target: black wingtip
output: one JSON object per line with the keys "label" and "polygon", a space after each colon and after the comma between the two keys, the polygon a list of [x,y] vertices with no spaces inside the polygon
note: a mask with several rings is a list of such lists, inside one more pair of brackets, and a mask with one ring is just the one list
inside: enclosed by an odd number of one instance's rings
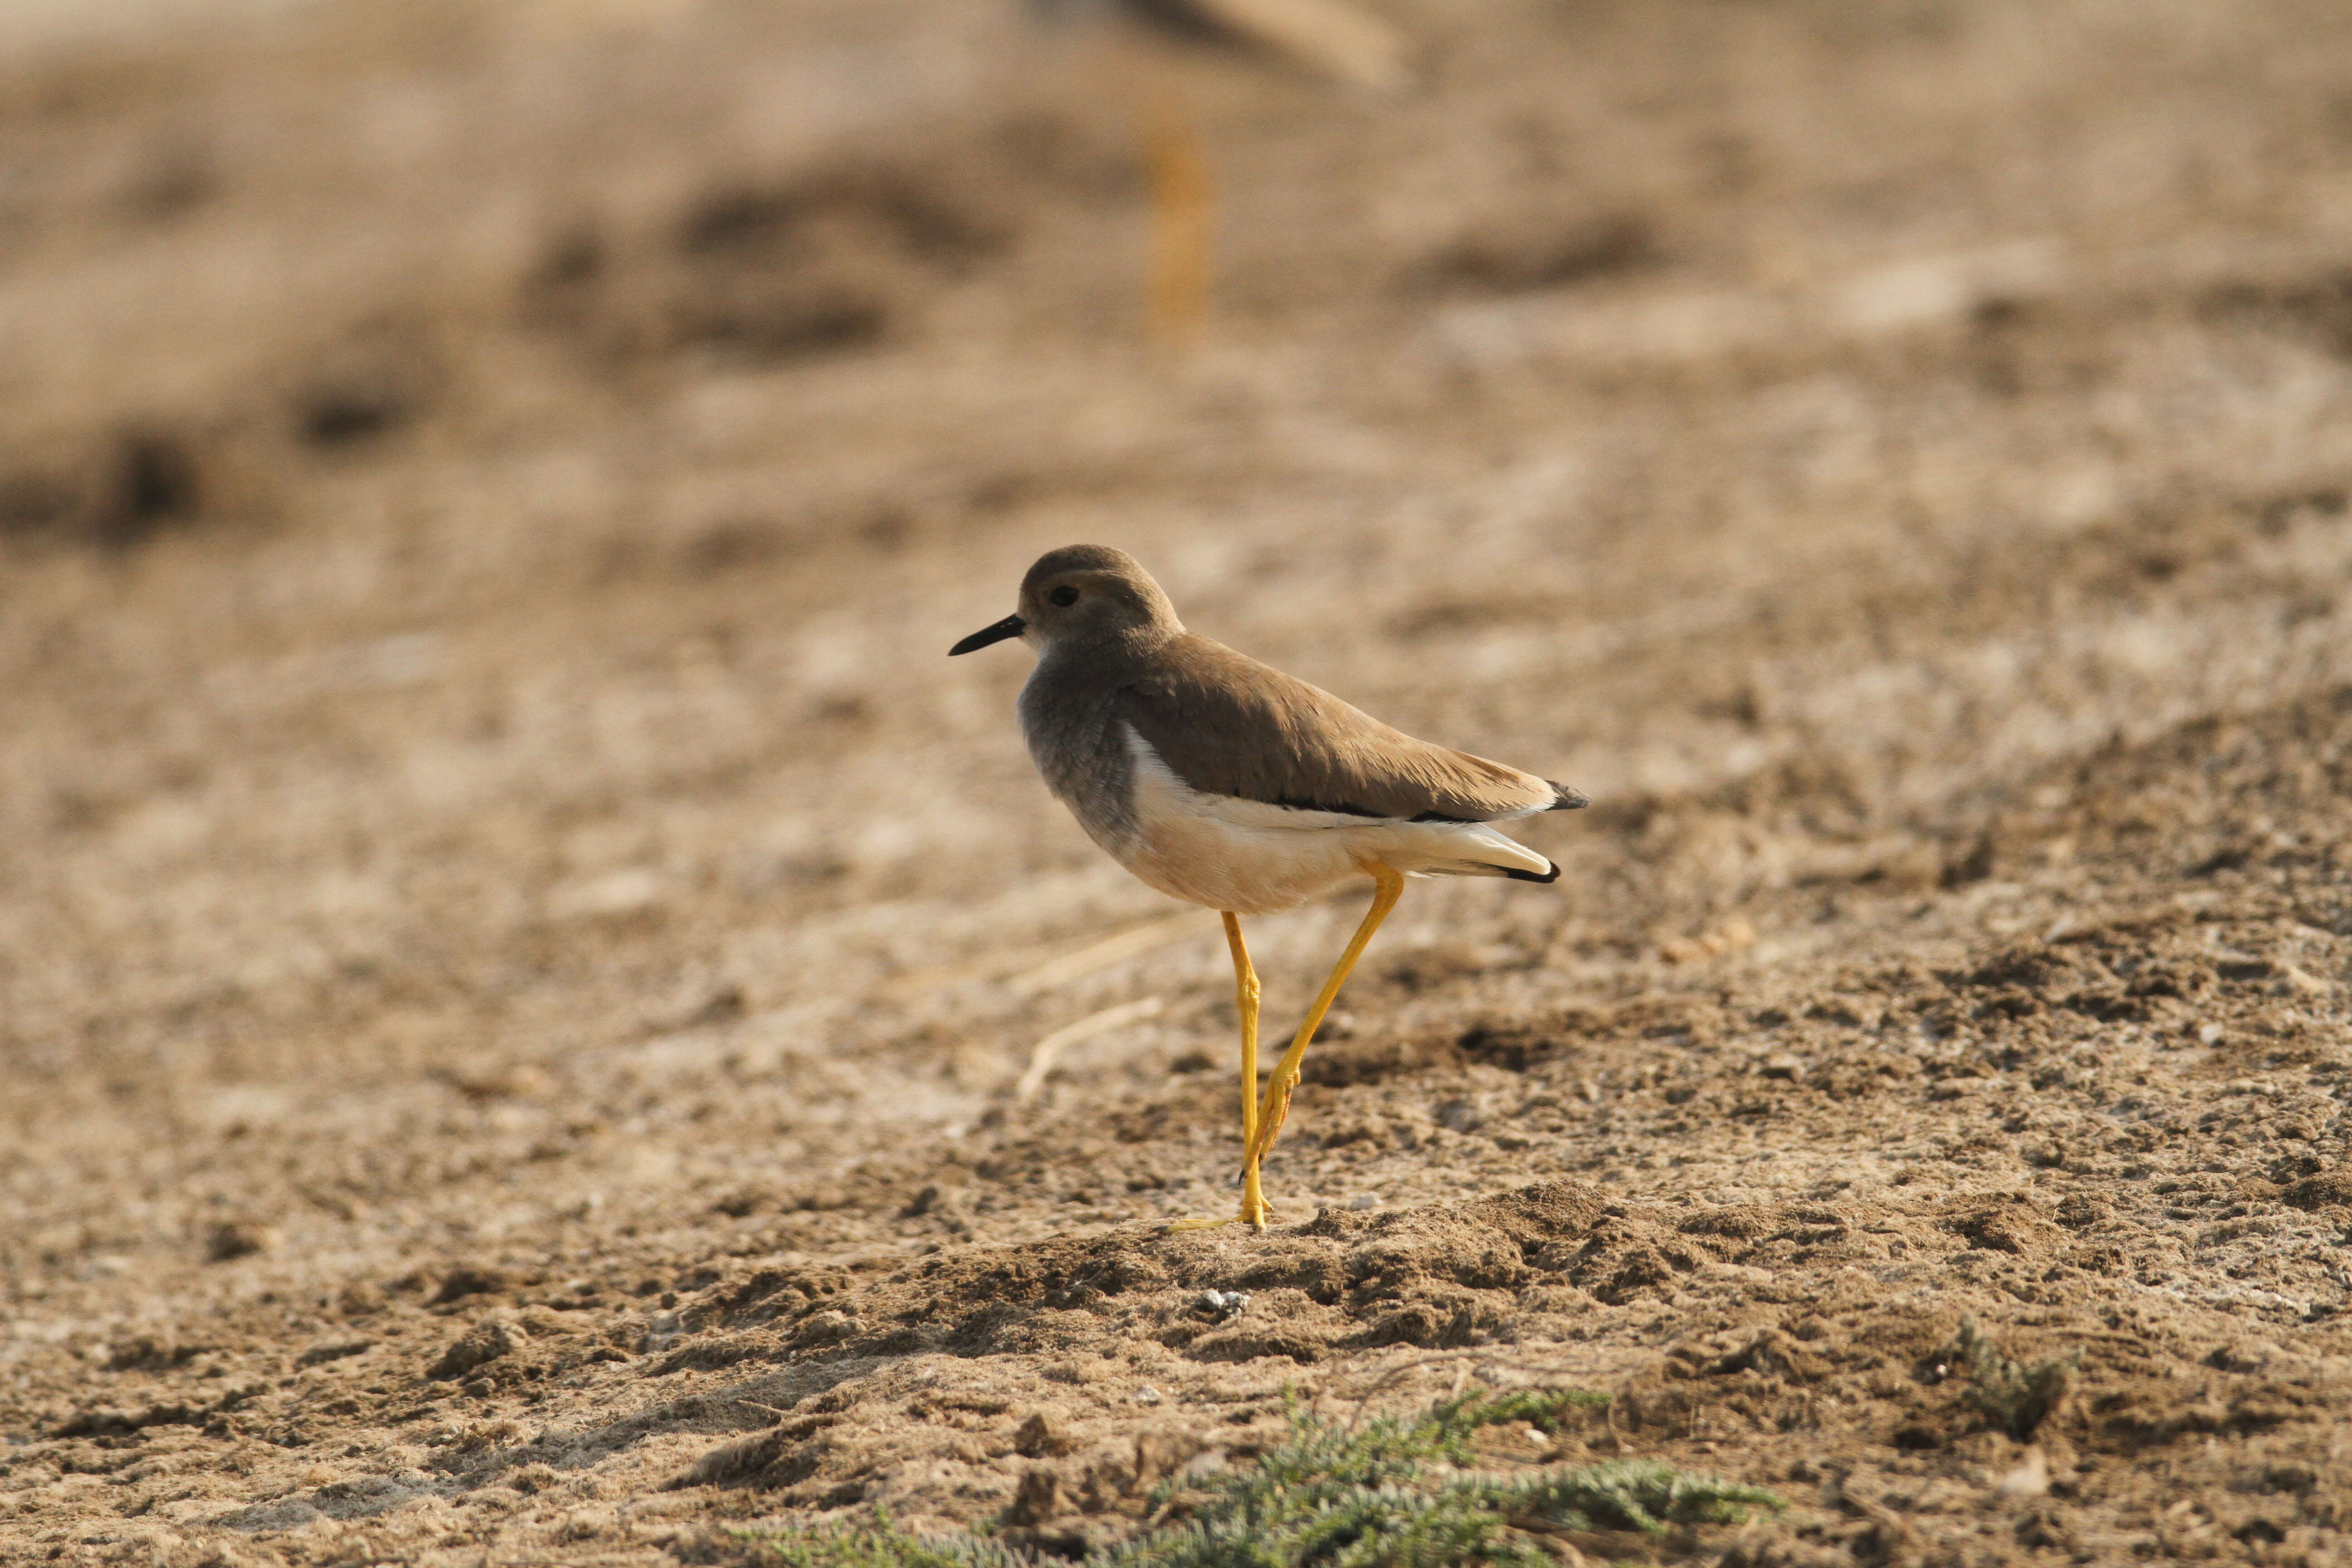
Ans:
{"label": "black wingtip", "polygon": [[1532,883],[1548,885],[1557,881],[1561,874],[1561,868],[1557,862],[1548,862],[1549,868],[1547,872],[1540,875],[1517,868],[1502,868],[1504,875],[1511,879]]}
{"label": "black wingtip", "polygon": [[1569,810],[1583,808],[1591,804],[1591,798],[1581,791],[1547,780],[1556,791],[1556,801],[1546,810]]}

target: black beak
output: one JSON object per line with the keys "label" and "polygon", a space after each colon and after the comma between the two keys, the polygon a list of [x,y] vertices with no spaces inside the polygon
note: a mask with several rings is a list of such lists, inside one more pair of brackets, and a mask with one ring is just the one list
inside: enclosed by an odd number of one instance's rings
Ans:
{"label": "black beak", "polygon": [[1019,615],[1013,615],[965,637],[954,645],[949,651],[949,657],[961,656],[1001,641],[1023,635],[1026,624]]}

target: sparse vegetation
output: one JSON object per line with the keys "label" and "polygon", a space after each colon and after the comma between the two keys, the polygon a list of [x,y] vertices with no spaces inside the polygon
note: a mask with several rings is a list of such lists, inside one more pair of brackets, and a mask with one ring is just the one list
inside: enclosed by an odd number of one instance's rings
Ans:
{"label": "sparse vegetation", "polygon": [[1953,1359],[1969,1381],[1964,1400],[2000,1431],[2024,1442],[2063,1401],[2071,1389],[2079,1352],[2048,1359],[2028,1367],[2006,1357],[1973,1318],[1963,1318],[1957,1333]]}
{"label": "sparse vegetation", "polygon": [[900,1529],[878,1509],[871,1524],[837,1526],[798,1532],[735,1530],[705,1537],[700,1543],[679,1553],[688,1563],[724,1564],[728,1568],[1031,1568],[1031,1558],[983,1535],[963,1534],[934,1538],[920,1537]]}
{"label": "sparse vegetation", "polygon": [[[1246,1467],[1161,1484],[1152,1496],[1152,1517],[1176,1520],[1108,1552],[1104,1560],[1118,1568],[1285,1568],[1309,1563],[1351,1568],[1447,1564],[1549,1565],[1556,1560],[1539,1537],[1560,1531],[1622,1531],[1654,1536],[1675,1525],[1740,1522],[1754,1510],[1782,1507],[1775,1494],[1645,1460],[1535,1468],[1517,1476],[1475,1471],[1471,1439],[1479,1428],[1519,1421],[1551,1430],[1574,1411],[1605,1405],[1603,1397],[1574,1391],[1537,1391],[1449,1399],[1415,1416],[1344,1425],[1294,1412],[1289,1437]],[[918,1538],[879,1516],[871,1526],[790,1534],[740,1534],[741,1554],[720,1559],[750,1568],[995,1568],[1024,1559],[983,1537]]]}

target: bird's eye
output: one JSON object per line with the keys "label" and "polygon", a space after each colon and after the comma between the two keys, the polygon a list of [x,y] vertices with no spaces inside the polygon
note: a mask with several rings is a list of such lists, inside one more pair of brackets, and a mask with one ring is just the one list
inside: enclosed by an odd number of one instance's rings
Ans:
{"label": "bird's eye", "polygon": [[1073,586],[1064,585],[1053,589],[1048,595],[1049,602],[1056,607],[1066,607],[1074,604],[1079,596],[1078,590]]}

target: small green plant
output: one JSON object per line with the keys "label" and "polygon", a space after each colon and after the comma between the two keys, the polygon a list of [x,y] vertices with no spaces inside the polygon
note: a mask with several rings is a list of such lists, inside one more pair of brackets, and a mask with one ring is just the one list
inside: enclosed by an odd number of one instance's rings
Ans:
{"label": "small green plant", "polygon": [[877,1508],[871,1523],[793,1531],[731,1529],[718,1536],[706,1536],[699,1544],[680,1554],[685,1562],[736,1568],[1034,1568],[1031,1559],[987,1537],[969,1534],[926,1538],[900,1530],[884,1510]]}
{"label": "small green plant", "polygon": [[[1441,1403],[1417,1415],[1337,1425],[1293,1409],[1288,1437],[1246,1467],[1161,1484],[1151,1496],[1154,1519],[1181,1509],[1183,1518],[1102,1553],[1110,1568],[1436,1568],[1486,1563],[1499,1568],[1551,1568],[1558,1559],[1538,1542],[1547,1532],[1615,1530],[1655,1535],[1676,1524],[1738,1523],[1753,1510],[1783,1506],[1770,1491],[1693,1474],[1656,1461],[1620,1461],[1509,1475],[1477,1471],[1470,1440],[1480,1428],[1518,1421],[1552,1430],[1573,1412],[1605,1406],[1605,1398],[1570,1390],[1470,1394]],[[917,1539],[878,1516],[873,1526],[780,1535],[736,1532],[743,1550],[716,1559],[741,1568],[1011,1568],[1024,1559],[981,1536]]]}
{"label": "small green plant", "polygon": [[1956,1337],[1954,1357],[1970,1382],[1964,1400],[1999,1429],[2018,1441],[2028,1441],[2045,1418],[2066,1399],[2079,1360],[2079,1352],[2023,1366],[2005,1356],[1972,1317],[1962,1319]]}
{"label": "small green plant", "polygon": [[1606,1410],[1610,1402],[1608,1396],[1579,1390],[1525,1390],[1498,1394],[1473,1393],[1434,1405],[1424,1419],[1445,1430],[1465,1434],[1476,1427],[1523,1422],[1547,1433],[1558,1432],[1571,1414]]}
{"label": "small green plant", "polygon": [[[1481,1427],[1518,1421],[1554,1427],[1572,1410],[1606,1405],[1605,1398],[1572,1392],[1543,1391],[1449,1399],[1416,1417],[1381,1419],[1346,1428],[1294,1411],[1289,1437],[1246,1468],[1212,1474],[1192,1483],[1185,1522],[1141,1537],[1107,1554],[1115,1568],[1433,1568],[1442,1564],[1549,1565],[1555,1560],[1534,1538],[1549,1531],[1617,1530],[1660,1533],[1672,1524],[1737,1522],[1751,1509],[1781,1507],[1771,1492],[1694,1475],[1656,1462],[1623,1461],[1509,1476],[1465,1470],[1474,1460],[1469,1439]],[[1154,1501],[1163,1508],[1177,1495],[1165,1485]]]}

